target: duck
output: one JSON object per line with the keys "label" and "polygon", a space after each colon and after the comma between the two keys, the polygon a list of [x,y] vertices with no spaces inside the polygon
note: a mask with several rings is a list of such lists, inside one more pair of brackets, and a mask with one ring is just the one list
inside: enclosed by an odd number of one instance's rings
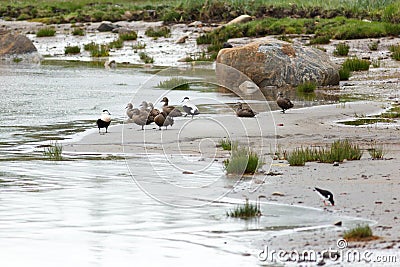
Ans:
{"label": "duck", "polygon": [[243,108],[241,102],[239,102],[235,104],[235,107],[237,107],[236,111],[236,115],[239,117],[253,117],[258,113],[254,112],[251,108]]}
{"label": "duck", "polygon": [[185,117],[190,114],[192,117],[193,120],[193,116],[196,115],[200,114],[199,110],[198,109],[189,99],[189,97],[185,97],[182,102],[183,102],[182,108],[186,113]]}
{"label": "duck", "polygon": [[161,113],[160,112],[158,109],[154,108],[154,107],[153,103],[149,102],[148,101],[148,106],[149,116],[153,118],[153,122],[154,120],[154,118]]}
{"label": "duck", "polygon": [[147,125],[153,122],[149,118],[149,114],[148,112],[144,110],[134,109],[132,119],[134,123],[141,126],[142,128],[140,129],[144,130],[144,125]]}
{"label": "duck", "polygon": [[283,110],[280,112],[285,113],[285,111],[293,107],[294,105],[290,100],[289,98],[284,97],[282,92],[280,92],[278,93],[278,97],[276,101],[277,105]]}
{"label": "duck", "polygon": [[107,109],[103,110],[101,116],[96,122],[97,125],[99,130],[99,134],[101,128],[105,128],[106,129],[106,133],[108,132],[108,128],[111,122],[111,115]]}
{"label": "duck", "polygon": [[131,118],[132,120],[132,116],[134,115],[134,110],[138,110],[136,107],[135,109],[132,103],[128,103],[126,107],[127,111],[126,109],[126,114],[130,120]]}
{"label": "duck", "polygon": [[169,101],[167,97],[163,97],[163,99],[159,102],[163,102],[164,104],[162,108],[163,112],[167,113],[165,114],[171,117],[177,117],[182,116],[182,112],[178,109],[173,106],[170,106],[168,105]]}
{"label": "duck", "polygon": [[168,116],[166,112],[162,111],[161,113],[157,115],[154,119],[154,122],[159,126],[159,130],[161,130],[161,126],[165,126],[165,129],[167,129],[167,126],[172,126],[174,123],[173,117],[169,116]]}

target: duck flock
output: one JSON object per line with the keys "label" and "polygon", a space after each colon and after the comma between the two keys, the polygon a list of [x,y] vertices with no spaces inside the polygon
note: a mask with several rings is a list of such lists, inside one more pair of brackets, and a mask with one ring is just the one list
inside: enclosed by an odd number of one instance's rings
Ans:
{"label": "duck flock", "polygon": [[[160,102],[164,104],[163,105],[161,110],[155,108],[152,102],[143,101],[138,108],[134,108],[133,103],[128,103],[126,107],[126,113],[129,121],[141,126],[141,129],[144,130],[144,126],[154,123],[159,127],[159,131],[163,125],[166,130],[168,126],[173,126],[175,117],[185,116],[185,117],[189,115],[193,119],[195,115],[199,115],[200,113],[196,105],[191,102],[188,97],[185,97],[182,102],[182,107],[184,114],[176,107],[169,104],[169,99],[164,96]],[[239,117],[254,117],[258,114],[249,107],[243,107],[243,103],[239,102],[234,105],[236,114]],[[103,110],[101,116],[96,123],[100,132],[100,128],[106,128],[106,134],[111,121],[111,115],[108,110]],[[295,105],[279,91],[276,103],[282,110],[283,113]]]}

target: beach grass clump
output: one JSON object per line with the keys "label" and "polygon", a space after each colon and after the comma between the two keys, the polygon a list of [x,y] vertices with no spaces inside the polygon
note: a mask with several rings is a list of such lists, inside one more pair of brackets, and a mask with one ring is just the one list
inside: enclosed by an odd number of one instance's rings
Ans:
{"label": "beach grass clump", "polygon": [[236,146],[238,147],[232,147],[231,154],[231,158],[224,160],[224,165],[225,171],[229,174],[254,174],[262,163],[262,159],[256,152],[249,148],[242,147]]}
{"label": "beach grass clump", "polygon": [[246,197],[246,201],[243,205],[239,205],[234,208],[234,209],[227,212],[226,213],[227,216],[230,217],[245,219],[253,218],[254,217],[261,216],[261,211],[259,205],[250,203],[248,199]]}
{"label": "beach grass clump", "polygon": [[325,35],[317,35],[310,39],[310,45],[323,44],[329,44],[330,42],[330,38],[331,40],[332,36],[327,34],[323,34]]}
{"label": "beach grass clump", "polygon": [[131,47],[135,50],[139,50],[147,48],[146,47],[146,43],[142,42],[138,41],[140,42],[138,42]]}
{"label": "beach grass clump", "polygon": [[168,38],[166,37],[170,37],[171,33],[170,29],[169,28],[165,26],[160,26],[162,27],[150,27],[146,29],[145,34],[146,36],[156,38],[163,37]]}
{"label": "beach grass clump", "polygon": [[179,77],[172,77],[169,79],[164,81],[160,81],[157,86],[159,88],[177,90],[188,90],[190,89],[190,85],[186,79]]}
{"label": "beach grass clump", "polygon": [[108,44],[109,48],[113,48],[118,49],[122,48],[124,44],[122,39],[121,38],[117,38],[117,39],[113,41]]}
{"label": "beach grass clump", "polygon": [[350,46],[348,44],[344,43],[341,43],[337,44],[335,49],[333,53],[336,56],[347,56],[349,52]]}
{"label": "beach grass clump", "polygon": [[297,148],[295,149],[287,155],[287,161],[288,161],[290,166],[304,166],[306,162],[306,157],[304,152],[302,148]]}
{"label": "beach grass clump", "polygon": [[83,36],[85,35],[85,31],[81,28],[77,27],[73,29],[72,34],[72,35],[77,36]]}
{"label": "beach grass clump", "polygon": [[39,37],[51,37],[55,35],[56,31],[54,28],[48,27],[44,27],[46,28],[42,28],[37,31],[36,36]]}
{"label": "beach grass clump", "polygon": [[380,115],[381,118],[389,118],[391,119],[400,118],[400,105],[396,106],[394,106],[385,112]]}
{"label": "beach grass clump", "polygon": [[389,50],[392,52],[391,57],[395,60],[400,61],[400,44],[398,45],[393,45],[389,47]]}
{"label": "beach grass clump", "polygon": [[95,48],[99,45],[93,42],[90,43],[84,44],[84,50],[86,51],[90,51],[94,49],[97,49]]}
{"label": "beach grass clump", "polygon": [[378,50],[379,42],[380,41],[372,41],[372,42],[368,44],[368,49],[369,47],[370,51],[376,51]]}
{"label": "beach grass clump", "polygon": [[231,141],[231,140],[227,138],[222,138],[224,139],[220,139],[218,145],[220,147],[224,150],[228,150],[231,151],[232,149],[236,149],[238,146],[238,142],[236,141]]}
{"label": "beach grass clump", "polygon": [[110,50],[108,45],[97,45],[99,44],[92,46],[89,51],[91,55],[91,57],[105,57],[109,56],[109,50]]}
{"label": "beach grass clump", "polygon": [[66,46],[64,50],[66,55],[71,54],[79,54],[80,52],[80,47],[78,46]]}
{"label": "beach grass clump", "polygon": [[346,159],[347,160],[359,160],[362,156],[362,152],[357,144],[353,144],[347,139],[343,140],[338,140],[334,141],[332,145],[329,147],[324,148],[320,148],[318,152],[318,158],[319,162],[325,163],[342,162]]}
{"label": "beach grass clump", "polygon": [[351,71],[346,67],[343,67],[343,65],[339,70],[339,76],[341,81],[349,80],[349,79],[351,75]]}
{"label": "beach grass clump", "polygon": [[62,157],[62,145],[57,142],[54,142],[56,143],[51,142],[49,147],[46,147],[43,153],[44,156],[51,160],[55,160],[55,161],[64,159]]}
{"label": "beach grass clump", "polygon": [[121,39],[123,41],[132,41],[137,39],[137,33],[135,31],[131,31],[131,32],[124,33],[120,33],[119,35],[119,39]]}
{"label": "beach grass clump", "polygon": [[386,152],[383,145],[381,143],[380,145],[375,142],[377,141],[373,142],[368,150],[369,154],[370,155],[372,159],[376,160],[377,159],[383,159],[386,153]]}
{"label": "beach grass clump", "polygon": [[317,86],[317,84],[315,82],[311,81],[306,81],[297,86],[297,91],[301,93],[313,93],[315,90]]}
{"label": "beach grass clump", "polygon": [[149,56],[149,55],[144,52],[140,52],[139,55],[140,58],[144,63],[148,64],[150,63],[154,63],[154,58]]}
{"label": "beach grass clump", "polygon": [[372,238],[373,236],[372,229],[367,225],[361,226],[363,225],[357,225],[356,227],[344,232],[344,234],[343,238],[350,241],[357,241],[368,240]]}
{"label": "beach grass clump", "polygon": [[350,58],[346,59],[342,65],[342,68],[346,68],[350,70],[351,71],[362,71],[369,70],[370,62],[369,60],[361,59],[354,57],[355,58]]}

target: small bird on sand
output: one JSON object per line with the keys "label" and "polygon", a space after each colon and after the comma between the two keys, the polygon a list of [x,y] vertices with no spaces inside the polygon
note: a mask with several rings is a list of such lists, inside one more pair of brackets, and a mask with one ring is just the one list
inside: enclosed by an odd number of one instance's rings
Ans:
{"label": "small bird on sand", "polygon": [[[316,187],[315,186],[314,191],[316,191],[323,201],[323,202],[325,206],[331,204],[333,207],[334,205],[333,193],[330,192],[330,191],[322,189]],[[327,202],[328,201],[330,202]]]}
{"label": "small bird on sand", "polygon": [[136,108],[134,108],[132,103],[128,103],[126,107],[127,111],[126,109],[126,113],[129,119],[132,119],[133,114],[134,116],[135,110],[139,110]]}
{"label": "small bird on sand", "polygon": [[279,107],[282,109],[282,113],[285,113],[285,110],[287,110],[293,107],[294,105],[290,100],[289,98],[284,97],[282,92],[279,92],[278,95],[277,101],[276,101]]}
{"label": "small bird on sand", "polygon": [[239,117],[253,117],[257,114],[250,108],[243,108],[241,102],[239,102],[235,104],[235,107],[237,107],[236,111],[236,115]]}
{"label": "small bird on sand", "polygon": [[200,113],[198,109],[189,99],[189,97],[185,97],[182,102],[183,102],[182,108],[186,113],[185,118],[187,115],[191,115],[193,119],[194,114],[195,115],[201,114]]}
{"label": "small bird on sand", "polygon": [[167,115],[171,117],[177,117],[182,116],[182,112],[178,109],[173,106],[168,105],[169,101],[170,100],[166,97],[162,97],[164,98],[159,102],[163,102],[164,104],[162,108],[162,109],[166,114]]}
{"label": "small bird on sand", "polygon": [[165,126],[165,129],[167,129],[167,126],[171,126],[175,123],[174,122],[173,118],[167,115],[166,112],[162,111],[161,113],[157,115],[154,119],[154,122],[159,126],[159,130],[161,130],[161,127],[164,126]]}
{"label": "small bird on sand", "polygon": [[98,125],[99,132],[100,134],[100,128],[104,128],[106,129],[106,133],[108,132],[108,128],[110,124],[111,120],[111,115],[108,110],[103,110],[103,111],[100,118],[96,121],[97,127]]}

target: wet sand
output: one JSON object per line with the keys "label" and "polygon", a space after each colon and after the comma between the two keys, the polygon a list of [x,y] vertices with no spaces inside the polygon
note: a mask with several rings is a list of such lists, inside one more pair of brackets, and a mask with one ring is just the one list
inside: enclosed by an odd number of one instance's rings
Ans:
{"label": "wet sand", "polygon": [[[194,155],[213,160],[221,160],[229,156],[226,151],[215,147],[219,139],[229,136],[233,139],[257,149],[262,145],[261,150],[266,160],[263,171],[270,174],[258,174],[252,177],[259,188],[252,194],[245,188],[233,191],[227,196],[240,199],[245,195],[254,200],[260,195],[265,195],[267,201],[325,209],[326,213],[333,212],[345,216],[358,217],[376,221],[372,226],[373,232],[380,239],[364,243],[350,242],[349,246],[376,249],[377,254],[399,248],[400,234],[399,214],[400,210],[400,147],[399,141],[400,125],[378,125],[359,127],[341,126],[335,122],[352,118],[356,114],[376,114],[382,112],[388,103],[363,101],[312,107],[308,108],[292,109],[283,114],[278,111],[259,113],[255,119],[240,119],[233,115],[215,115],[211,117],[203,114],[193,120],[189,118],[180,118],[167,130],[160,130],[152,125],[147,126],[145,131],[140,131],[140,126],[130,123],[112,126],[107,134],[99,134],[96,129],[82,137],[80,141],[63,145],[65,152],[84,153],[169,154]],[[271,160],[271,146],[277,145],[281,151],[285,150],[289,151],[300,146],[329,144],[334,140],[346,138],[360,145],[364,152],[360,161],[346,161],[337,166],[321,163],[308,163],[303,167],[292,167],[284,160]],[[328,228],[317,233],[307,231],[274,237],[266,240],[260,233],[260,238],[252,243],[251,247],[262,250],[265,244],[275,249],[336,248],[336,242],[347,228],[343,227]],[[334,193],[336,203],[334,207],[325,207],[316,193],[311,189],[315,186],[330,190]],[[375,141],[385,146],[387,153],[384,160],[372,160],[366,150],[370,147],[371,141]],[[281,192],[283,196],[272,195],[276,191]],[[221,128],[214,126],[220,124],[225,126]],[[238,122],[243,123],[240,127]]]}

